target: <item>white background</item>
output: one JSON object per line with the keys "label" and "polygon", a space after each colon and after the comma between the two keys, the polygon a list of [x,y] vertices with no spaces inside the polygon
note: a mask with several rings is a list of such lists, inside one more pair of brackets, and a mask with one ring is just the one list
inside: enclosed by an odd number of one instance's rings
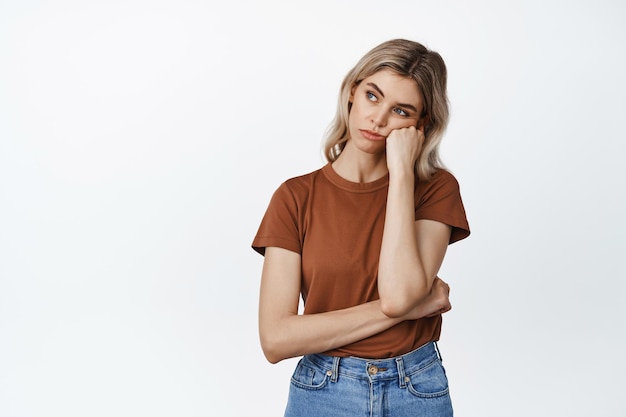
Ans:
{"label": "white background", "polygon": [[626,5],[617,1],[347,1],[283,2],[121,1],[5,1],[0,2],[0,416],[282,416],[294,359],[270,366],[261,355],[256,328],[257,295],[262,259],[249,247],[272,193],[284,179],[319,168],[324,162],[320,150],[322,134],[333,116],[341,79],[363,54],[382,41],[398,37],[417,40],[440,52],[448,64],[452,119],[443,147],[443,158],[459,180],[472,230],[471,237],[450,247],[441,275],[451,283],[454,309],[446,315],[441,345],[457,416],[624,416],[626,278],[624,262],[626,172],[623,167],[624,151]]}

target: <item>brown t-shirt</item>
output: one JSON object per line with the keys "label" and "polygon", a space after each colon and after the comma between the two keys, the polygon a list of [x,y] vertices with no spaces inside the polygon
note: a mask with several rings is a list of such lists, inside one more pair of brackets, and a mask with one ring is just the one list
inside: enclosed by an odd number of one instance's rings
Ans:
{"label": "brown t-shirt", "polygon": [[[343,309],[378,299],[377,275],[384,223],[388,185],[388,175],[370,183],[354,183],[340,177],[328,163],[323,168],[308,174],[287,180],[275,192],[251,246],[263,255],[266,247],[279,247],[299,253],[302,259],[302,278],[301,289],[304,302],[304,315]],[[438,340],[441,329],[441,316],[410,321],[405,321],[385,331],[365,339],[325,353],[336,356],[354,356],[366,358],[388,358],[409,352],[430,341]],[[448,171],[438,170],[428,182],[418,181],[415,187],[415,219],[430,219],[450,225],[452,229],[450,244],[469,235],[469,228],[456,179]]]}

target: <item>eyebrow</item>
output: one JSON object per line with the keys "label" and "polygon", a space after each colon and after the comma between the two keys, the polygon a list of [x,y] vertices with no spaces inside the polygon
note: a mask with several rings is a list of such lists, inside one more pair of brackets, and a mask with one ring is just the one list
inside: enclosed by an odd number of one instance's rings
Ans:
{"label": "eyebrow", "polygon": [[[416,113],[418,112],[416,107],[410,104],[400,103],[399,102],[397,106],[406,108]],[[370,82],[369,82],[365,84],[375,89],[384,99],[384,94],[380,88],[374,83]]]}

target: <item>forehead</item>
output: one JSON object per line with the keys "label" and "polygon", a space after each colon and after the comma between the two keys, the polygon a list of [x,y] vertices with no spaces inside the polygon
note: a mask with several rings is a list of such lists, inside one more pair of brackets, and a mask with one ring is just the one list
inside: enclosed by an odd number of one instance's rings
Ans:
{"label": "forehead", "polygon": [[371,84],[376,85],[382,92],[386,99],[390,99],[401,103],[412,104],[418,107],[422,105],[422,95],[416,82],[411,78],[399,75],[391,70],[383,69],[362,80],[358,87],[367,88],[371,88]]}

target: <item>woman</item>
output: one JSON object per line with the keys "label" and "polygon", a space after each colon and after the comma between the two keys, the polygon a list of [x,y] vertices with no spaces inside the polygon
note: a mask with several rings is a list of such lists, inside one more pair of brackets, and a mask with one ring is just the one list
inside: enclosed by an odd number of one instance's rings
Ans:
{"label": "woman", "polygon": [[[447,382],[436,345],[441,329],[441,314],[450,310],[448,285],[436,276],[449,244],[470,235],[456,179],[442,167],[437,150],[448,120],[445,65],[439,54],[415,42],[399,39],[386,42],[369,51],[345,77],[341,89],[336,117],[328,132],[325,148],[328,164],[316,171],[284,182],[275,192],[252,245],[254,249],[265,256],[260,291],[259,326],[262,349],[272,364],[289,357],[303,356],[292,377],[286,416],[451,416],[452,411]],[[300,295],[304,301],[304,314],[297,314]]]}

